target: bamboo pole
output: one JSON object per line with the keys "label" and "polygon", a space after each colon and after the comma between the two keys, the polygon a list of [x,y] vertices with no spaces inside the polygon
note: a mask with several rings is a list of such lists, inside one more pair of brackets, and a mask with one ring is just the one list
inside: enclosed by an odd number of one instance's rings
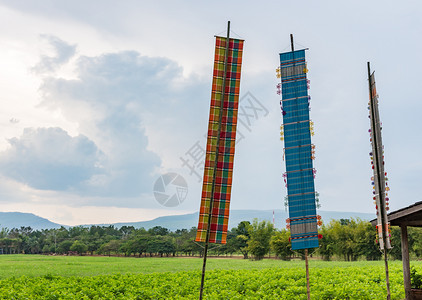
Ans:
{"label": "bamboo pole", "polygon": [[307,292],[307,299],[310,300],[310,288],[309,277],[309,273],[308,256],[308,250],[306,247],[305,252],[305,258],[306,272],[306,276]]}
{"label": "bamboo pole", "polygon": [[[310,289],[309,276],[309,272],[308,255],[308,248],[305,248],[305,258],[306,276],[306,281],[307,295],[307,299],[310,300]],[[291,51],[294,52],[294,43],[293,34],[290,34],[291,47]],[[294,58],[294,54],[293,52],[293,56]]]}
{"label": "bamboo pole", "polygon": [[199,300],[202,300],[203,296],[203,291],[205,279],[206,265],[207,259],[207,255],[209,244],[210,232],[210,228],[212,216],[212,212],[214,203],[214,196],[216,176],[219,154],[219,150],[221,130],[222,117],[223,113],[225,93],[226,81],[227,68],[228,62],[229,40],[230,36],[230,21],[228,21],[227,34],[224,67],[223,81],[222,88],[222,93],[220,103],[220,108],[218,128],[217,135],[217,143],[215,156],[215,160],[213,168],[213,177],[211,189],[210,208],[209,208],[207,229],[206,236],[205,244],[203,254],[203,261],[201,281]]}
{"label": "bamboo pole", "polygon": [[374,160],[373,160],[378,179],[377,181],[380,200],[380,205],[378,213],[380,214],[381,218],[381,225],[383,244],[383,251],[385,267],[386,277],[387,300],[391,299],[390,289],[389,274],[388,264],[387,249],[387,240],[386,225],[389,221],[384,219],[384,196],[385,196],[383,192],[384,188],[381,184],[381,180],[380,179],[382,175],[380,171],[380,165],[384,162],[380,162],[379,159],[378,146],[382,145],[378,145],[377,134],[375,130],[376,126],[375,106],[376,104],[373,98],[372,91],[372,87],[373,83],[371,79],[370,62],[367,62],[368,74],[369,86],[371,113],[371,119],[373,131],[374,131],[372,136],[374,145],[374,152],[373,154]]}
{"label": "bamboo pole", "polygon": [[293,38],[293,34],[290,34],[291,45],[291,49],[293,53],[294,51],[294,45]]}

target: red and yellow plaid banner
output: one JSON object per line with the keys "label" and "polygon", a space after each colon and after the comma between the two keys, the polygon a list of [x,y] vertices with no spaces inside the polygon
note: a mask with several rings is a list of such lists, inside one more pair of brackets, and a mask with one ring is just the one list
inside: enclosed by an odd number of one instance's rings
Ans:
{"label": "red and yellow plaid banner", "polygon": [[[226,42],[227,38],[221,37],[216,37],[215,57],[208,133],[206,152],[201,203],[196,241],[202,242],[206,241],[206,235],[208,228],[208,219],[211,214],[210,233],[209,242],[225,244],[227,235],[232,178],[235,148],[239,93],[243,47],[244,40],[234,39],[229,40],[223,109],[221,110],[222,93],[224,77],[224,67],[226,52]],[[214,193],[212,196],[212,188],[214,173],[215,161],[218,156],[215,178],[214,189]],[[218,132],[220,113],[222,113],[220,135],[218,137]],[[213,202],[213,208],[210,215],[210,207],[211,199]]]}

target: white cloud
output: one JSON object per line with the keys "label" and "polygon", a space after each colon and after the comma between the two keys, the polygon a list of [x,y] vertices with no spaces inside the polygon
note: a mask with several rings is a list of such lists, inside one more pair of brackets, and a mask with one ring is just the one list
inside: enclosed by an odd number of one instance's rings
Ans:
{"label": "white cloud", "polygon": [[66,132],[59,128],[40,128],[36,129],[26,128],[20,138],[13,138],[9,140],[10,148],[0,154],[0,170],[3,175],[38,189],[55,190],[64,190],[80,188],[85,182],[95,174],[102,173],[100,163],[101,157],[101,153],[97,148],[94,143],[84,136],[70,137]]}
{"label": "white cloud", "polygon": [[[207,115],[209,86],[204,90],[204,83],[193,75],[189,78],[185,78],[181,67],[169,59],[143,56],[134,51],[104,54],[92,57],[78,56],[73,60],[75,79],[64,79],[57,70],[69,64],[68,58],[74,54],[75,47],[53,36],[49,36],[47,40],[51,42],[55,55],[42,58],[35,68],[43,75],[40,90],[42,96],[39,108],[54,113],[58,112],[69,122],[78,125],[77,131],[95,147],[90,156],[90,165],[75,161],[71,158],[88,154],[77,148],[62,154],[62,161],[48,160],[48,156],[57,157],[68,144],[82,136],[71,137],[62,129],[26,129],[22,137],[9,139],[11,148],[3,153],[4,175],[26,184],[35,188],[57,190],[66,190],[75,194],[97,196],[104,196],[103,205],[114,205],[117,198],[120,206],[150,206],[155,204],[145,200],[133,199],[152,192],[152,187],[159,170],[166,170],[180,164],[178,157],[174,155],[176,149],[181,155],[185,149],[184,141],[191,141],[187,132],[205,132],[207,122],[203,122],[203,128],[196,126],[198,119]],[[28,159],[19,161],[21,155]],[[93,203],[91,199],[86,198],[87,203]],[[200,112],[192,114],[192,110]]]}
{"label": "white cloud", "polygon": [[70,45],[59,38],[55,36],[45,35],[41,35],[41,38],[46,40],[51,47],[52,47],[53,53],[52,55],[42,55],[40,61],[33,69],[37,73],[43,73],[55,71],[58,68],[69,61],[70,58],[75,54],[76,50],[76,45]]}

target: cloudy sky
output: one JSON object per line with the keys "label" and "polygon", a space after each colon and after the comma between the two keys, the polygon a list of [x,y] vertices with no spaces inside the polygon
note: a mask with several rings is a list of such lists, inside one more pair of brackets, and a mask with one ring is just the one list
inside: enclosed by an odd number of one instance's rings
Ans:
{"label": "cloudy sky", "polygon": [[[375,73],[379,96],[387,172],[389,180],[391,209],[397,209],[420,200],[422,134],[420,130],[421,97],[418,89],[422,64],[422,4],[417,1],[305,1],[205,1],[56,1],[0,0],[0,211],[17,211],[33,213],[66,225],[148,220],[159,216],[194,212],[199,209],[201,186],[201,163],[195,159],[194,151],[205,147],[211,87],[214,46],[214,35],[225,35],[227,20],[231,21],[231,36],[245,39],[240,105],[243,114],[236,154],[231,209],[283,209],[286,192],[282,179],[285,170],[279,133],[281,118],[279,104],[280,96],[276,95],[278,53],[289,50],[289,33],[295,34],[296,49],[307,48],[311,102],[311,117],[315,123],[316,167],[317,171],[316,184],[323,210],[376,213],[372,198],[369,134],[367,64],[369,60]],[[180,205],[170,207],[160,204],[154,196],[155,182],[169,172],[178,174],[186,180],[188,194]],[[177,192],[172,186],[167,186],[169,194]]]}

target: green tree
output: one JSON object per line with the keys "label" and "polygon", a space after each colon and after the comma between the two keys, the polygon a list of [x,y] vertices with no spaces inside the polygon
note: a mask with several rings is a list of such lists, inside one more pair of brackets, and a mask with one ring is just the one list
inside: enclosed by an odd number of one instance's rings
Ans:
{"label": "green tree", "polygon": [[[401,245],[401,231],[399,227],[392,227],[391,230],[391,236],[390,238],[393,248],[388,251],[388,253],[389,257],[396,260],[401,260],[402,258]],[[413,248],[414,242],[414,237],[413,232],[414,231],[410,230],[414,228],[408,228],[408,241],[409,251]]]}
{"label": "green tree", "polygon": [[237,237],[236,228],[231,228],[233,229],[229,231],[227,235],[227,242],[224,249],[224,253],[229,255],[232,256],[233,254],[234,253],[239,251],[238,246],[238,242]]}
{"label": "green tree", "polygon": [[319,232],[321,234],[321,238],[319,240],[319,247],[317,251],[321,256],[323,260],[327,261],[331,260],[331,259],[334,254],[335,243],[336,243],[334,238],[331,226],[329,226],[333,224],[332,221],[328,226],[324,224],[320,227]]}
{"label": "green tree", "polygon": [[176,251],[180,253],[185,253],[183,254],[191,256],[197,253],[202,253],[203,248],[196,243],[194,242],[196,235],[197,231],[197,227],[193,227],[189,230],[184,229],[180,230],[182,231],[176,232],[175,239],[175,243]]}
{"label": "green tree", "polygon": [[[47,254],[53,252],[54,252],[54,246],[54,244],[52,248],[51,245],[45,244],[43,248],[42,249],[42,253]],[[52,249],[53,251],[51,251]]]}
{"label": "green tree", "polygon": [[58,244],[62,242],[67,239],[69,239],[69,234],[68,230],[64,227],[62,225],[62,227],[56,230],[55,231],[54,235],[55,233],[56,243]]}
{"label": "green tree", "polygon": [[4,237],[6,238],[0,238],[0,248],[3,248],[4,253],[8,253],[9,254],[18,252],[16,250],[18,247],[20,239],[12,238]]}
{"label": "green tree", "polygon": [[249,249],[248,244],[249,238],[250,240],[250,235],[249,231],[252,225],[249,221],[243,221],[241,222],[240,222],[235,230],[236,236],[233,240],[233,248],[237,251],[241,252],[244,258],[244,259],[248,259]]}
{"label": "green tree", "polygon": [[0,231],[0,238],[5,238],[9,236],[10,230],[7,228],[2,227]]}
{"label": "green tree", "polygon": [[327,226],[323,225],[320,230],[322,237],[319,242],[320,246],[318,251],[324,260],[329,260],[334,255],[341,257],[348,261],[352,260],[353,261],[363,256],[368,260],[375,260],[379,259],[381,254],[375,241],[376,237],[376,229],[369,222],[351,218],[353,219],[348,219],[332,220]]}
{"label": "green tree", "polygon": [[61,254],[65,254],[69,252],[70,250],[71,245],[72,247],[73,242],[69,240],[65,240],[58,244],[57,248],[57,252]]}
{"label": "green tree", "polygon": [[74,226],[76,227],[72,227],[68,230],[70,238],[75,239],[73,238],[78,238],[86,234],[87,233],[89,233],[89,229],[87,227],[81,226]]}
{"label": "green tree", "polygon": [[254,219],[252,224],[248,231],[250,235],[250,238],[248,242],[248,247],[250,252],[254,257],[255,259],[259,260],[263,258],[267,254],[270,249],[270,240],[274,229],[272,223],[266,220],[259,222],[258,219]]}
{"label": "green tree", "polygon": [[185,241],[189,239],[189,233],[187,229],[179,229],[174,232],[175,244],[177,254],[178,253],[182,253],[183,251],[183,247],[185,243]]}
{"label": "green tree", "polygon": [[132,240],[131,247],[131,252],[135,254],[138,253],[140,257],[142,254],[147,252],[147,249],[148,241],[150,237],[145,235],[146,234],[139,234]]}
{"label": "green tree", "polygon": [[119,230],[119,231],[122,235],[122,237],[123,239],[129,236],[134,232],[135,232],[135,230],[134,226],[127,226],[126,225],[122,226]]}
{"label": "green tree", "polygon": [[376,242],[376,237],[377,233],[376,228],[369,222],[358,219],[357,218],[355,232],[356,247],[357,247],[356,251],[359,256],[364,256],[368,260],[379,260],[382,254],[379,249],[379,245]]}
{"label": "green tree", "polygon": [[291,250],[290,233],[290,232],[284,229],[280,230],[282,231],[276,231],[274,235],[271,237],[271,241],[270,242],[271,248],[275,253],[275,254],[283,260],[289,260],[294,251]]}
{"label": "green tree", "polygon": [[153,235],[157,235],[164,236],[169,234],[169,230],[168,229],[161,226],[156,226],[154,227],[149,229],[148,232],[149,234]]}
{"label": "green tree", "polygon": [[150,256],[155,253],[160,254],[158,255],[163,256],[163,254],[169,255],[170,253],[174,253],[176,248],[174,243],[171,237],[161,236],[156,236],[150,238],[147,243],[147,247],[146,252],[150,254]]}
{"label": "green tree", "polygon": [[422,256],[422,229],[420,228],[412,227],[408,227],[408,238],[410,238],[411,244],[410,249],[416,256],[419,260]]}
{"label": "green tree", "polygon": [[113,251],[115,254],[119,254],[120,252],[120,247],[122,243],[122,241],[120,240],[112,240],[102,245],[99,250],[100,253],[105,253],[109,255],[110,256]]}
{"label": "green tree", "polygon": [[333,246],[334,253],[339,256],[343,256],[344,260],[348,261],[352,260],[356,260],[358,255],[355,251],[356,247],[355,242],[356,242],[354,238],[353,231],[356,226],[355,222],[352,218],[351,220],[347,219],[342,219],[338,220],[333,220],[329,223],[330,229],[333,239],[335,242]]}
{"label": "green tree", "polygon": [[88,246],[84,243],[82,241],[76,240],[75,240],[71,246],[70,249],[71,251],[76,252],[80,255],[83,255],[88,250]]}

